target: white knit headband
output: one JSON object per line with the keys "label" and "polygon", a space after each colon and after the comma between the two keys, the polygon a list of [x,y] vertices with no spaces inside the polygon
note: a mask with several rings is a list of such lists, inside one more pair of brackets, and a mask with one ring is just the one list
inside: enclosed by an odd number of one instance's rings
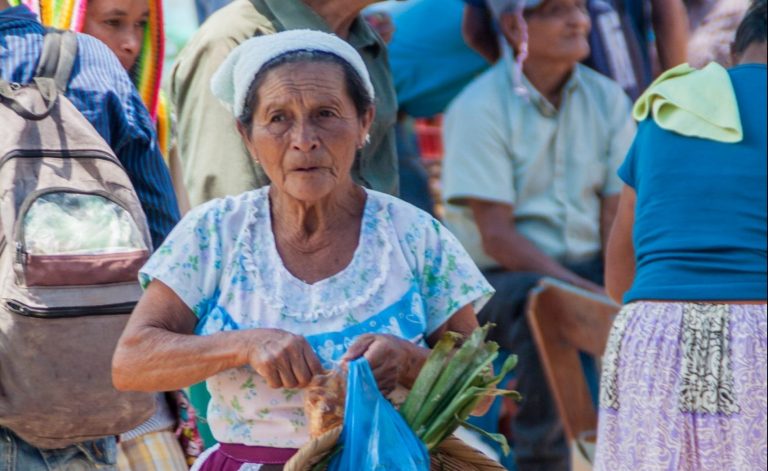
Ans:
{"label": "white knit headband", "polygon": [[334,35],[318,31],[306,30],[291,30],[252,38],[237,46],[227,57],[211,79],[211,89],[215,96],[225,104],[234,114],[236,118],[242,114],[249,89],[256,75],[268,61],[290,52],[303,51],[317,51],[333,54],[348,63],[359,75],[369,95],[374,99],[374,89],[366,67],[359,53],[348,43]]}

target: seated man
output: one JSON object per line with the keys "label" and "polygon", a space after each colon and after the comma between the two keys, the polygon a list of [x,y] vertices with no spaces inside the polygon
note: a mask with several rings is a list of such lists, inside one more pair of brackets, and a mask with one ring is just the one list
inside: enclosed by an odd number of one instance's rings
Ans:
{"label": "seated man", "polygon": [[[446,206],[446,221],[498,292],[479,314],[481,323],[494,322],[497,326],[491,333],[503,348],[519,355],[518,387],[524,398],[512,425],[517,466],[521,470],[568,469],[567,447],[523,311],[528,292],[542,276],[551,276],[594,292],[602,292],[602,248],[615,213],[621,183],[615,173],[630,145],[635,129],[630,113],[630,102],[619,85],[578,63],[590,53],[588,42],[590,23],[585,0],[495,0],[489,2],[500,32],[502,59],[465,89],[450,106],[444,123],[445,159],[443,169],[443,189]],[[523,1],[525,8],[521,13],[516,8]]]}

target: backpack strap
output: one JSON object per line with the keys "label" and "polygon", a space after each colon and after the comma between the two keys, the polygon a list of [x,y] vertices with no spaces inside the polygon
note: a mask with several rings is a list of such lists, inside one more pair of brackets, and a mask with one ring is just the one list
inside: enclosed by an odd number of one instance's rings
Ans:
{"label": "backpack strap", "polygon": [[46,33],[44,37],[43,48],[35,76],[40,77],[50,78],[54,80],[57,89],[63,94],[66,90],[74,63],[77,56],[77,41],[76,34],[70,31],[59,30],[54,28],[46,28]]}
{"label": "backpack strap", "polygon": [[58,101],[59,93],[53,79],[45,77],[34,77],[34,81],[46,107],[44,111],[40,113],[36,113],[31,109],[26,108],[22,103],[17,100],[16,92],[23,87],[18,84],[0,80],[0,101],[7,101],[8,106],[21,117],[29,120],[38,121],[47,118]]}

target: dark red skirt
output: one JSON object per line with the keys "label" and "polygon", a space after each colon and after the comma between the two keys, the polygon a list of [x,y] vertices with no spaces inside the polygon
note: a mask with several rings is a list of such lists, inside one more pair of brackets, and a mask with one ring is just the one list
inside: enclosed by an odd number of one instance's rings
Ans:
{"label": "dark red skirt", "polygon": [[261,471],[281,470],[283,466],[298,450],[291,448],[278,448],[221,443],[208,452],[203,454],[193,468],[197,471],[239,471],[244,464],[262,464]]}

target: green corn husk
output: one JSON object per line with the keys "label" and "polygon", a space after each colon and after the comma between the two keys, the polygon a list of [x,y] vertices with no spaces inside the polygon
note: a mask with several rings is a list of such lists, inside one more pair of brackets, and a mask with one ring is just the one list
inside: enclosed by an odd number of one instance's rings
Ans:
{"label": "green corn husk", "polygon": [[[471,413],[486,396],[502,396],[520,399],[518,392],[495,389],[501,381],[517,364],[517,357],[512,355],[506,359],[497,375],[492,375],[492,364],[498,355],[498,343],[484,341],[492,324],[487,324],[473,332],[466,341],[451,358],[450,353],[456,341],[456,337],[446,335],[438,343],[425,364],[401,410],[403,416],[417,435],[425,444],[428,450],[432,450],[464,423]],[[509,448],[502,434],[491,434],[481,431],[487,437],[500,443],[505,454]],[[469,424],[469,428],[477,429]]]}
{"label": "green corn husk", "polygon": [[[495,389],[495,386],[517,365],[517,355],[510,355],[505,361],[497,375],[485,379],[480,375],[476,375],[471,385],[464,389],[462,395],[456,398],[445,410],[446,412],[436,418],[427,432],[420,436],[430,450],[455,431],[458,426],[464,423],[483,398],[487,396],[499,396],[510,397],[517,401],[522,400],[520,394],[514,391]],[[489,438],[499,442],[499,434],[488,434]],[[456,414],[449,416],[449,412],[458,410]],[[503,443],[506,444],[506,438]]]}
{"label": "green corn husk", "polygon": [[448,401],[460,392],[465,390],[473,384],[477,379],[484,383],[483,376],[491,370],[493,361],[498,357],[498,345],[494,342],[487,342],[480,347],[471,361],[470,366],[465,376],[465,380],[457,384],[453,391],[454,395],[448,395]]}
{"label": "green corn husk", "polygon": [[460,393],[462,394],[432,422],[431,426],[421,438],[425,443],[429,451],[439,444],[444,439],[455,431],[462,421],[466,420],[482,398],[488,396],[500,396],[517,397],[518,393],[514,391],[500,390],[492,387],[488,388],[473,386]]}
{"label": "green corn husk", "polygon": [[439,415],[444,413],[455,399],[460,396],[462,392],[472,385],[483,385],[481,376],[486,371],[490,371],[492,363],[498,355],[497,351],[499,347],[494,343],[487,343],[481,345],[475,352],[470,361],[470,363],[462,378],[446,391],[442,400],[435,410],[427,420],[427,423],[432,423]]}
{"label": "green corn husk", "polygon": [[503,434],[499,433],[491,433],[484,430],[483,429],[464,420],[460,422],[461,425],[469,429],[479,433],[485,437],[495,442],[500,445],[502,451],[505,456],[510,453],[510,448],[508,442],[506,438]]}
{"label": "green corn husk", "polygon": [[421,427],[425,425],[433,413],[448,395],[456,383],[463,382],[462,378],[471,365],[471,361],[477,353],[484,339],[489,327],[483,327],[472,332],[469,338],[459,349],[448,362],[433,387],[415,418],[410,424],[412,429],[419,435],[421,432]]}
{"label": "green corn husk", "polygon": [[517,365],[518,359],[517,355],[509,355],[505,360],[499,372],[496,376],[489,379],[485,384],[486,387],[490,387],[498,385],[508,373],[512,371],[515,367]]}
{"label": "green corn husk", "polygon": [[406,400],[402,405],[400,409],[401,414],[410,425],[413,422],[419,410],[422,406],[434,384],[437,380],[444,368],[457,341],[463,338],[461,335],[453,332],[446,332],[438,342],[429,356],[415,382]]}

